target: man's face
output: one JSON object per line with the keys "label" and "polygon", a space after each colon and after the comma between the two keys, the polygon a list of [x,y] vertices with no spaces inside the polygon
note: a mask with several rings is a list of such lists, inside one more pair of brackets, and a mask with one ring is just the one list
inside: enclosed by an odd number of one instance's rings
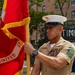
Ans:
{"label": "man's face", "polygon": [[60,26],[58,25],[56,26],[46,26],[46,31],[48,39],[51,40],[55,39],[60,36],[61,32],[60,31]]}

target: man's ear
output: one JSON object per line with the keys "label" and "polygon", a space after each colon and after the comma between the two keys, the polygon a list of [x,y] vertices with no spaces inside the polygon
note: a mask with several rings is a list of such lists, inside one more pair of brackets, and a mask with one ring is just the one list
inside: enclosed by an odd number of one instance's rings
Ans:
{"label": "man's ear", "polygon": [[62,33],[63,30],[63,26],[60,26],[59,31],[59,33]]}

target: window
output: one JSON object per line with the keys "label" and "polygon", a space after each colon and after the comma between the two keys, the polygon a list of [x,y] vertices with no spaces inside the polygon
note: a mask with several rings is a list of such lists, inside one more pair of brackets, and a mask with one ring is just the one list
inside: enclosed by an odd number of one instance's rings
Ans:
{"label": "window", "polygon": [[34,5],[34,3],[35,2],[31,1],[31,5]]}
{"label": "window", "polygon": [[59,4],[57,2],[55,5],[56,10],[57,9],[59,8]]}
{"label": "window", "polygon": [[71,5],[75,5],[75,0],[71,0]]}
{"label": "window", "polygon": [[74,18],[75,20],[75,11],[72,11],[71,15],[73,20]]}
{"label": "window", "polygon": [[46,9],[44,4],[43,6],[42,4],[42,12],[45,12],[45,8]]}

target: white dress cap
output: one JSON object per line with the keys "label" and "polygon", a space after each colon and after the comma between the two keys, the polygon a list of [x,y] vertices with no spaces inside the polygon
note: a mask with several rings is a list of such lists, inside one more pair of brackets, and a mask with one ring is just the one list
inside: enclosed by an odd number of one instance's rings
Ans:
{"label": "white dress cap", "polygon": [[63,16],[57,15],[45,15],[47,16],[43,16],[42,18],[45,22],[46,20],[46,23],[51,22],[61,22],[59,23],[64,24],[65,21],[67,21],[67,18]]}

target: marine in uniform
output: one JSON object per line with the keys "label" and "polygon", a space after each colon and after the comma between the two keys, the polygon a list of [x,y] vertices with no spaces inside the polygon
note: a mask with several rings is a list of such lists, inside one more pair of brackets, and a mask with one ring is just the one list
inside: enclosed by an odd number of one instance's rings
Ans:
{"label": "marine in uniform", "polygon": [[[34,49],[34,47],[29,43],[25,43],[25,49],[26,49],[25,51],[29,54],[31,54],[34,58],[35,56],[35,60],[33,69],[31,73],[31,75],[40,75],[40,71],[42,75],[69,75],[71,74],[72,66],[75,56],[75,46],[70,42],[62,38],[61,34],[62,34],[64,22],[68,19],[66,17],[57,15],[46,15],[48,16],[44,16],[43,19],[45,22],[46,20],[46,28],[47,36],[50,41],[46,43],[43,44],[39,49],[39,50]],[[54,37],[54,41],[53,39]],[[56,31],[58,32],[55,32]]]}

